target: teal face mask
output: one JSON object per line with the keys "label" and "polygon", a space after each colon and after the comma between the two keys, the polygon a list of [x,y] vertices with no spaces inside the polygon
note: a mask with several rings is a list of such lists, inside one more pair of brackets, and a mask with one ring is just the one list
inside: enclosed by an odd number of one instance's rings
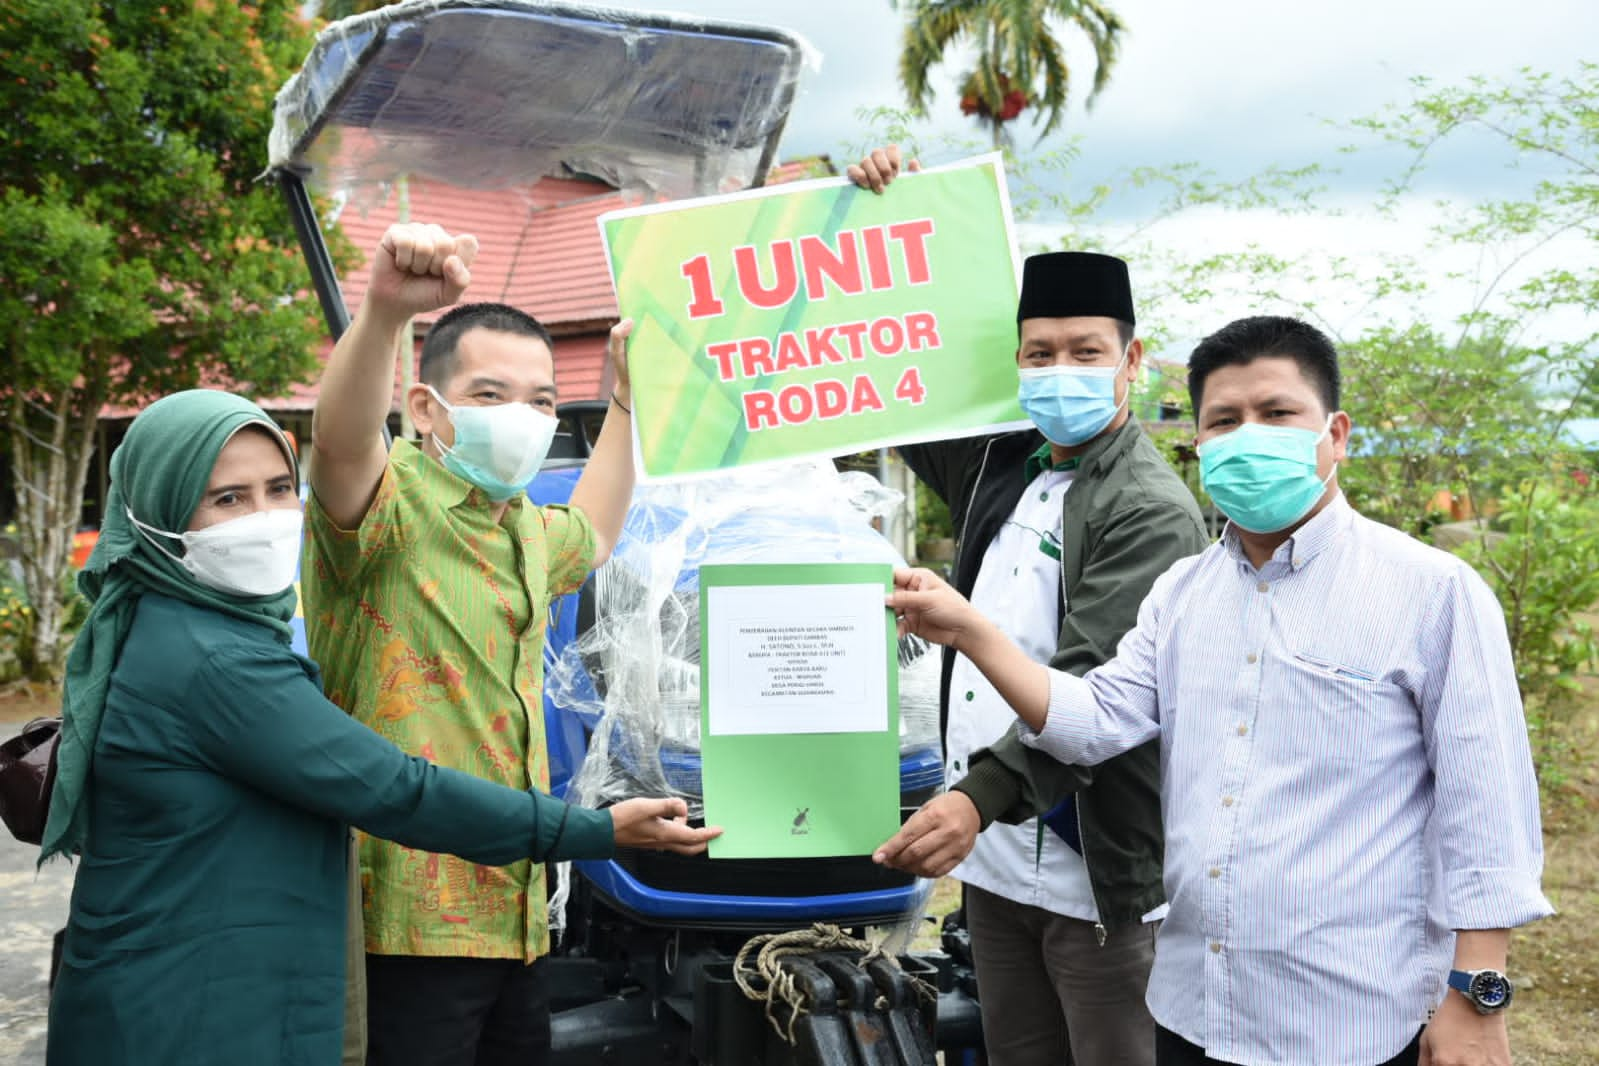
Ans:
{"label": "teal face mask", "polygon": [[1302,519],[1319,500],[1336,471],[1336,463],[1326,479],[1318,477],[1317,450],[1320,442],[1330,431],[1331,417],[1320,435],[1312,430],[1247,423],[1198,447],[1202,485],[1218,508],[1238,527],[1252,533],[1271,533],[1281,531]]}
{"label": "teal face mask", "polygon": [[1116,381],[1128,357],[1126,352],[1114,367],[1047,366],[1019,368],[1019,403],[1023,411],[1046,438],[1057,445],[1073,447],[1093,439],[1110,423],[1122,406],[1115,398]]}
{"label": "teal face mask", "polygon": [[553,442],[559,420],[522,402],[483,406],[452,406],[430,385],[427,389],[447,412],[455,431],[453,446],[447,446],[434,434],[444,467],[480,489],[495,503],[504,502],[523,493],[538,472]]}

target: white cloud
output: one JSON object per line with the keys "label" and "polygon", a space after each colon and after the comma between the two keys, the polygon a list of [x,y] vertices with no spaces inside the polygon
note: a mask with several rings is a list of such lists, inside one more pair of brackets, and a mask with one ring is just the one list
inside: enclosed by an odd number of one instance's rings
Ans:
{"label": "white cloud", "polygon": [[[1082,177],[1098,180],[1130,166],[1196,160],[1229,174],[1251,173],[1270,163],[1296,164],[1329,158],[1349,136],[1327,126],[1325,119],[1347,120],[1408,98],[1408,78],[1421,74],[1452,83],[1474,74],[1505,76],[1524,66],[1570,71],[1599,38],[1599,5],[1588,0],[1524,0],[1510,8],[1484,0],[1344,0],[1340,4],[1284,3],[1280,0],[1111,0],[1131,27],[1112,81],[1091,113],[1076,104],[1067,129],[1083,136]],[[896,69],[903,14],[881,0],[694,0],[694,14],[766,22],[793,30],[808,39],[824,56],[823,68],[806,76],[783,145],[789,155],[840,151],[865,135],[858,109],[902,103]],[[935,132],[971,137],[976,127],[958,113],[954,84],[963,64],[946,63],[927,128]],[[1086,92],[1092,67],[1088,45],[1066,31],[1080,92]],[[1026,128],[1017,131],[1018,144],[1029,149],[1034,138]]]}
{"label": "white cloud", "polygon": [[[1588,0],[1524,0],[1510,7],[1488,0],[1344,0],[1337,4],[1267,0],[1110,0],[1130,27],[1112,81],[1091,113],[1081,107],[1092,69],[1090,49],[1075,31],[1063,31],[1077,75],[1078,98],[1066,130],[1084,139],[1077,179],[1087,184],[1133,166],[1195,161],[1238,177],[1270,165],[1328,161],[1350,136],[1328,126],[1327,120],[1345,121],[1407,99],[1412,75],[1454,82],[1474,74],[1506,77],[1521,67],[1571,71],[1599,39],[1599,4]],[[785,154],[840,153],[867,134],[858,110],[903,104],[896,73],[906,0],[897,10],[880,0],[678,0],[694,16],[776,25],[804,36],[823,56],[821,70],[806,72],[782,145]],[[959,114],[954,85],[963,63],[957,57],[944,65],[927,130],[963,139],[978,135],[974,124]],[[1459,158],[1456,172],[1436,175],[1440,184],[1482,188],[1486,177]],[[1347,162],[1348,183],[1372,183],[1374,165]],[[646,10],[674,6],[670,0],[612,0],[615,7]],[[1035,137],[1026,127],[1017,131],[1017,144],[1030,152]]]}

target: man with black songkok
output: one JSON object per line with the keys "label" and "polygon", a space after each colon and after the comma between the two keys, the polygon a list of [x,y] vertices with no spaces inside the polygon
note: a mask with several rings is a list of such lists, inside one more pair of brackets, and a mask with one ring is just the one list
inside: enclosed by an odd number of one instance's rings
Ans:
{"label": "man with black songkok", "polygon": [[[1175,561],[1203,550],[1207,540],[1195,499],[1129,413],[1129,395],[1143,356],[1126,263],[1109,255],[1065,251],[1027,258],[1018,310],[1020,402],[1037,429],[900,448],[907,465],[949,505],[958,539],[951,583],[1035,659],[1079,676],[1111,658],[1155,579]],[[1153,1064],[1155,1026],[1144,1003],[1156,929],[1165,912],[1157,741],[1091,768],[1065,766],[1019,744],[1013,711],[969,660],[946,649],[942,688],[948,792],[923,807],[928,876],[952,874],[963,881],[988,1053],[994,1066]],[[879,193],[900,171],[899,151],[879,148],[848,173],[856,183]]]}

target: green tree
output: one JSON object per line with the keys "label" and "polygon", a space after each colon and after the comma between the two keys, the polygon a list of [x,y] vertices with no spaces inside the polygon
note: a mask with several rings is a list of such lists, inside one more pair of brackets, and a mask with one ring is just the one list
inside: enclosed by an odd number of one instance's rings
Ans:
{"label": "green tree", "polygon": [[1599,499],[1585,470],[1568,472],[1575,475],[1508,485],[1498,498],[1500,510],[1492,529],[1462,544],[1457,551],[1480,571],[1497,595],[1504,610],[1520,689],[1524,700],[1535,767],[1544,787],[1563,785],[1569,774],[1573,716],[1583,699],[1580,676],[1593,670],[1599,651],[1589,614],[1599,597]]}
{"label": "green tree", "polygon": [[[1356,424],[1351,453],[1339,481],[1360,511],[1419,536],[1434,537],[1472,562],[1494,589],[1503,608],[1542,779],[1554,781],[1579,692],[1576,676],[1595,667],[1596,644],[1584,616],[1595,607],[1594,559],[1599,559],[1599,504],[1590,485],[1595,456],[1583,453],[1564,433],[1569,419],[1592,410],[1599,379],[1599,63],[1564,78],[1529,71],[1504,84],[1477,79],[1442,89],[1418,78],[1413,99],[1351,125],[1364,139],[1350,152],[1408,150],[1408,164],[1378,195],[1372,209],[1379,220],[1427,210],[1437,219],[1423,249],[1352,262],[1318,252],[1297,256],[1271,248],[1230,249],[1180,263],[1165,259],[1169,277],[1156,290],[1174,314],[1184,305],[1291,314],[1314,321],[1337,340],[1343,356],[1344,404]],[[1299,211],[1315,199],[1304,184],[1320,173],[1312,168],[1230,188],[1178,172],[1169,185],[1181,203]],[[1422,190],[1429,167],[1443,148],[1471,147],[1481,168],[1503,161],[1505,194],[1488,202],[1435,204]],[[1449,518],[1472,519],[1440,530]]]}
{"label": "green tree", "polygon": [[1095,65],[1089,104],[1107,83],[1116,61],[1125,24],[1110,7],[1095,0],[910,0],[900,56],[900,80],[914,109],[924,112],[933,95],[928,76],[952,47],[975,45],[977,53],[972,70],[963,77],[961,108],[990,130],[995,148],[1005,144],[1009,124],[1027,107],[1044,120],[1040,138],[1056,130],[1065,118],[1072,74],[1058,30],[1069,26],[1085,34],[1093,49]]}
{"label": "green tree", "polygon": [[0,401],[5,404],[25,586],[36,618],[22,656],[31,677],[55,677],[64,651],[62,589],[99,415],[107,404],[139,405],[173,390],[209,383],[263,396],[281,392],[310,373],[322,331],[312,303],[295,297],[307,280],[285,210],[272,190],[260,183],[275,92],[310,47],[310,31],[293,0],[261,0],[253,5],[197,0],[14,0],[0,8],[0,109],[10,116],[0,144],[0,320]]}
{"label": "green tree", "polygon": [[[1476,262],[1493,266],[1456,276],[1471,285],[1472,299],[1456,320],[1458,334],[1484,341],[1487,358],[1473,365],[1464,390],[1477,397],[1478,410],[1453,420],[1470,434],[1487,421],[1499,447],[1478,452],[1479,477],[1503,469],[1481,510],[1497,511],[1460,550],[1493,586],[1504,608],[1541,779],[1548,785],[1560,781],[1574,713],[1581,705],[1578,675],[1594,668],[1599,650],[1586,615],[1599,597],[1599,505],[1592,482],[1594,455],[1581,453],[1562,432],[1570,418],[1591,412],[1599,385],[1599,64],[1589,62],[1565,77],[1530,70],[1503,84],[1480,78],[1444,88],[1418,78],[1416,99],[1355,126],[1413,151],[1413,163],[1391,187],[1385,206],[1395,210],[1444,146],[1462,143],[1505,153],[1507,170],[1525,177],[1514,193],[1448,216],[1438,229],[1439,240],[1477,251]],[[1566,323],[1553,338],[1492,359],[1492,341],[1521,338],[1529,324]],[[1539,381],[1539,419],[1493,427],[1491,420],[1516,410],[1515,389]]]}
{"label": "green tree", "polygon": [[1534,385],[1548,370],[1548,349],[1516,345],[1500,334],[1470,332],[1452,340],[1427,323],[1379,323],[1341,340],[1345,408],[1358,428],[1340,483],[1367,515],[1424,538],[1436,524],[1493,511],[1501,494],[1546,471],[1561,448],[1545,398]]}

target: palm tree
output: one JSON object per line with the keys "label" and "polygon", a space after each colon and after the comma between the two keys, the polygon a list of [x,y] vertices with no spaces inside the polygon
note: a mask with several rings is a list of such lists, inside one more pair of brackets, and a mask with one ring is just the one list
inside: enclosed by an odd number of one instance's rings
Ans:
{"label": "palm tree", "polygon": [[1058,25],[1073,26],[1088,36],[1093,47],[1096,65],[1088,101],[1090,105],[1108,81],[1125,27],[1120,17],[1100,0],[910,0],[900,62],[900,79],[912,106],[924,113],[932,95],[928,74],[951,46],[971,41],[979,47],[976,65],[963,81],[961,107],[991,129],[996,148],[1006,143],[1007,125],[1027,106],[1046,119],[1040,138],[1057,129],[1065,117],[1071,74],[1061,41],[1055,36]]}

